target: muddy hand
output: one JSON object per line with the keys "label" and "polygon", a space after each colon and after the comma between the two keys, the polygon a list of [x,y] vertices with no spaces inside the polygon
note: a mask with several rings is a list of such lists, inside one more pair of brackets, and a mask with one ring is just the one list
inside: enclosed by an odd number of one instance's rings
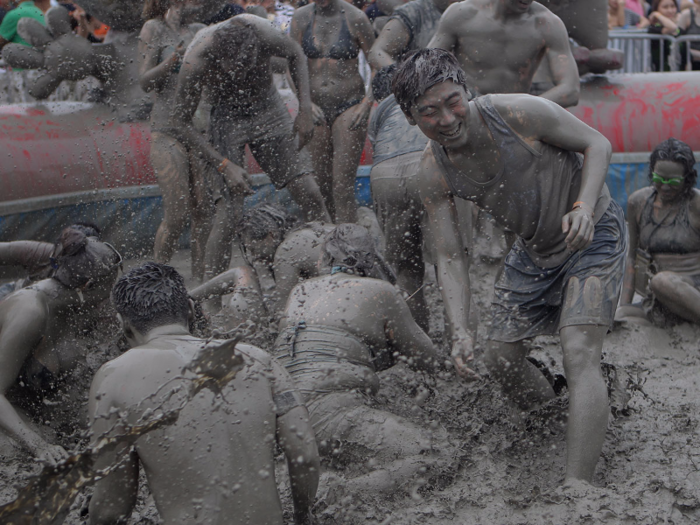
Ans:
{"label": "muddy hand", "polygon": [[229,161],[221,171],[228,186],[235,195],[252,195],[254,192],[248,178],[246,170]]}
{"label": "muddy hand", "polygon": [[312,103],[312,112],[313,122],[315,126],[320,126],[326,124],[325,116],[322,110],[316,105]]}
{"label": "muddy hand", "polygon": [[584,249],[589,246],[592,241],[595,229],[592,213],[583,208],[577,208],[566,214],[562,220],[562,227],[563,233],[567,234],[565,241],[569,249],[573,251]]}
{"label": "muddy hand", "polygon": [[45,444],[45,445],[35,451],[37,461],[54,466],[60,462],[68,458],[68,454],[64,448],[58,445]]}
{"label": "muddy hand", "polygon": [[313,136],[314,130],[314,121],[312,111],[300,111],[296,118],[294,123],[293,132],[298,134],[298,150],[300,150],[310,142]]}
{"label": "muddy hand", "polygon": [[353,117],[349,127],[349,131],[354,131],[363,128],[366,124],[369,117],[372,106],[372,101],[363,100],[360,104],[356,105],[353,109]]}
{"label": "muddy hand", "polygon": [[473,350],[473,339],[469,336],[465,336],[453,344],[451,355],[451,358],[456,370],[457,374],[462,378],[469,381],[480,379],[479,374],[469,367],[473,366],[474,359]]}

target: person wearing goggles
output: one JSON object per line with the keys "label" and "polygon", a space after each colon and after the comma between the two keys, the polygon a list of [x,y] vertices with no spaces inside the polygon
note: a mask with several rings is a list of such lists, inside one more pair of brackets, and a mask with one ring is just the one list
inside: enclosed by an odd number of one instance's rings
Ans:
{"label": "person wearing goggles", "polygon": [[[697,176],[693,151],[687,144],[674,138],[670,138],[657,146],[651,154],[649,179],[652,185],[634,192],[629,198],[627,218],[629,228],[630,242],[620,306],[615,316],[618,321],[649,321],[662,326],[684,321],[700,323],[700,193],[695,187]],[[635,291],[644,299],[640,302],[633,303]]]}
{"label": "person wearing goggles", "polygon": [[82,358],[79,346],[73,342],[94,320],[99,311],[97,307],[108,298],[123,259],[114,247],[73,227],[64,229],[49,259],[51,269],[49,277],[10,294],[0,304],[0,430],[40,460],[49,463],[55,463],[68,455],[61,446],[46,442],[37,426],[25,423],[8,399],[7,394],[11,387],[17,387],[19,396],[27,400],[33,395],[42,398],[54,390],[62,375],[74,368]]}

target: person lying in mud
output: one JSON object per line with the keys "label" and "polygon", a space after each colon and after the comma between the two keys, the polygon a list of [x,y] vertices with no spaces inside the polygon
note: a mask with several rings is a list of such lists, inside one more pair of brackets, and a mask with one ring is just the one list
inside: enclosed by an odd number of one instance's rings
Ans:
{"label": "person lying in mud", "polygon": [[[307,64],[300,46],[265,20],[254,15],[242,14],[199,31],[188,48],[182,61],[175,98],[175,105],[168,132],[209,163],[212,176],[208,184],[215,207],[215,224],[206,245],[206,274],[209,278],[228,269],[235,224],[243,206],[243,197],[252,191],[244,167],[244,149],[247,144],[261,167],[278,189],[286,187],[308,220],[331,221],[322,196],[313,176],[310,158],[302,148],[311,139],[313,128]],[[286,58],[299,98],[299,112],[294,123],[274,84],[270,67],[272,57]],[[191,123],[204,90],[213,106],[210,124],[211,144]]]}
{"label": "person lying in mud", "polygon": [[42,461],[54,462],[67,455],[62,447],[48,443],[22,420],[5,395],[20,377],[25,389],[41,395],[53,390],[62,372],[73,368],[80,357],[75,344],[62,344],[76,338],[93,318],[96,306],[107,299],[121,264],[121,256],[113,247],[74,228],[65,228],[51,256],[52,276],[13,293],[0,302],[0,429]]}
{"label": "person lying in mud", "polygon": [[[55,244],[38,241],[25,240],[25,241],[0,242],[0,278],[11,278],[18,277],[17,270],[21,272],[22,276],[15,280],[4,284],[0,286],[0,299],[15,291],[25,287],[32,283],[49,277],[52,271],[51,264],[51,257],[55,248]],[[78,222],[69,227],[82,231],[86,236],[100,239],[100,230],[96,225],[86,222]]]}
{"label": "person lying in mud", "polygon": [[[454,462],[449,444],[438,429],[434,432],[372,405],[380,382],[377,372],[392,366],[396,355],[414,368],[432,373],[440,369],[443,363],[429,338],[414,321],[403,298],[390,283],[369,277],[378,258],[371,238],[366,229],[353,223],[337,226],[323,241],[321,266],[325,275],[301,283],[292,290],[280,324],[280,332],[272,353],[290,373],[306,402],[321,454],[342,463],[348,470],[358,466],[359,475],[344,483],[349,491],[392,492],[416,481],[416,476],[426,468],[433,474]],[[378,465],[368,471],[368,461]]]}
{"label": "person lying in mud", "polygon": [[[651,155],[649,177],[652,186],[635,191],[628,199],[628,222],[630,241],[620,307],[616,315],[616,320],[626,320],[649,317],[652,321],[661,324],[673,323],[683,320],[700,324],[700,192],[694,187],[697,179],[693,150],[685,143],[673,137],[657,145]],[[631,304],[636,289],[645,298],[642,306]]]}
{"label": "person lying in mud", "polygon": [[291,291],[300,281],[318,276],[318,264],[321,254],[321,247],[324,237],[336,227],[331,224],[316,222],[303,224],[279,205],[260,204],[245,212],[239,225],[238,232],[244,252],[250,263],[254,266],[269,304],[270,312],[274,314],[283,309]]}
{"label": "person lying in mud", "polygon": [[[198,377],[191,366],[207,341],[193,337],[188,330],[188,323],[193,314],[193,307],[182,278],[172,267],[156,263],[147,263],[130,271],[115,284],[112,295],[124,333],[132,346],[126,353],[102,366],[95,376],[90,392],[89,411],[93,446],[103,437],[119,436],[126,426],[146,423],[151,415],[181,408],[178,419],[172,424],[140,437],[121,465],[96,483],[89,509],[90,524],[126,523],[136,502],[139,479],[139,463],[143,465],[157,508],[164,523],[283,524],[282,508],[274,474],[275,441],[286,455],[291,484],[295,524],[314,523],[311,511],[319,479],[319,458],[307,411],[289,375],[265,352],[253,346],[240,344],[234,348],[244,367],[217,393],[205,387],[188,398],[188,388]],[[119,450],[100,455],[94,468],[102,469],[113,465]]]}
{"label": "person lying in mud", "polygon": [[428,49],[411,54],[398,69],[393,82],[394,94],[409,122],[417,125],[432,140],[423,156],[418,174],[420,196],[427,212],[438,268],[438,282],[442,293],[452,344],[452,358],[459,374],[473,376],[468,364],[473,360],[474,336],[468,328],[471,294],[468,257],[463,248],[456,219],[454,198],[471,200],[519,237],[505,260],[505,267],[495,286],[485,363],[490,372],[523,410],[555,398],[552,386],[535,366],[526,360],[527,349],[523,341],[538,335],[559,333],[564,355],[564,367],[570,393],[566,476],[567,482],[592,479],[605,436],[609,411],[606,388],[599,365],[604,337],[611,325],[621,286],[628,239],[622,209],[612,200],[604,183],[612,148],[606,138],[549,100],[528,95],[488,95],[471,100],[467,77],[452,54],[440,49]]}

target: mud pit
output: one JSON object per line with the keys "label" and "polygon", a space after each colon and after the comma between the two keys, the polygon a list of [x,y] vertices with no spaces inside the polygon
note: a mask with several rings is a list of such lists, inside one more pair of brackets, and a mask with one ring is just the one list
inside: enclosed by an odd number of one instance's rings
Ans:
{"label": "mud pit", "polygon": [[[510,406],[490,380],[464,384],[450,375],[435,380],[399,365],[381,374],[383,385],[378,399],[390,409],[421,424],[445,427],[461,458],[454,473],[405,481],[403,490],[389,498],[358,497],[343,492],[342,471],[323,475],[315,512],[320,524],[553,524],[593,523],[678,524],[700,522],[700,451],[698,447],[700,327],[683,324],[668,330],[643,326],[616,329],[605,341],[604,361],[612,365],[631,396],[627,413],[610,421],[602,457],[596,473],[596,487],[565,492],[558,488],[564,476],[565,438],[561,417],[565,412],[566,394],[536,414],[521,414]],[[118,330],[106,310],[101,334],[86,335],[87,358],[56,393],[26,409],[43,433],[71,450],[85,443],[82,431],[67,421],[85,422],[89,382],[100,364],[120,353]],[[41,469],[31,458],[0,435],[0,505],[12,501],[29,476]],[[481,318],[479,343],[483,344],[486,317],[496,265],[480,261],[471,271]],[[541,337],[533,341],[533,356],[546,363],[554,373],[562,373],[561,353],[557,337]],[[160,523],[142,473],[138,505],[129,524]],[[433,282],[425,290],[434,313],[431,323],[433,341],[442,344],[443,325],[438,292]],[[90,488],[77,498],[64,524],[86,524]],[[278,462],[278,476],[284,497],[287,521],[291,523],[291,506],[282,458]],[[186,275],[190,273],[186,252],[179,252],[173,264]]]}

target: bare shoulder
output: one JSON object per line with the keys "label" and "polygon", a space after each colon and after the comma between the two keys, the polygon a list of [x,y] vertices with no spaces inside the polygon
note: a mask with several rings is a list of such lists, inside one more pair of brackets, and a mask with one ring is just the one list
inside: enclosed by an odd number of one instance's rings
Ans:
{"label": "bare shoulder", "polygon": [[537,2],[533,2],[531,6],[534,21],[537,28],[547,39],[556,38],[560,39],[563,38],[568,42],[568,34],[565,26],[562,20],[548,9]]}
{"label": "bare shoulder", "polygon": [[346,2],[342,9],[349,23],[356,24],[364,24],[365,22],[369,24],[369,20],[363,11],[359,9],[350,3]]}
{"label": "bare shoulder", "polygon": [[310,3],[302,7],[295,9],[293,17],[297,22],[297,23],[301,23],[305,21],[310,21],[313,16],[315,12],[315,7],[313,3]]}
{"label": "bare shoulder", "polygon": [[491,101],[494,107],[505,121],[516,131],[524,136],[529,136],[543,127],[550,127],[559,120],[566,111],[557,104],[547,99],[527,94],[500,94],[491,96]]}
{"label": "bare shoulder", "polygon": [[639,220],[639,214],[648,198],[651,196],[654,190],[651,186],[648,186],[640,189],[634,192],[628,197],[627,206],[627,214],[628,218],[633,215],[635,215],[635,220]]}
{"label": "bare shoulder", "polygon": [[272,358],[270,354],[256,346],[248,344],[240,343],[236,345],[236,351],[240,353],[246,361],[249,366],[261,366],[266,368],[272,365]]}
{"label": "bare shoulder", "polygon": [[139,37],[142,41],[149,41],[156,37],[164,30],[165,24],[163,20],[159,19],[151,19],[146,21],[142,27]]}
{"label": "bare shoulder", "polygon": [[441,22],[451,24],[449,25],[462,24],[476,17],[476,16],[483,8],[481,0],[463,0],[465,1],[453,3],[447,8],[443,14]]}

